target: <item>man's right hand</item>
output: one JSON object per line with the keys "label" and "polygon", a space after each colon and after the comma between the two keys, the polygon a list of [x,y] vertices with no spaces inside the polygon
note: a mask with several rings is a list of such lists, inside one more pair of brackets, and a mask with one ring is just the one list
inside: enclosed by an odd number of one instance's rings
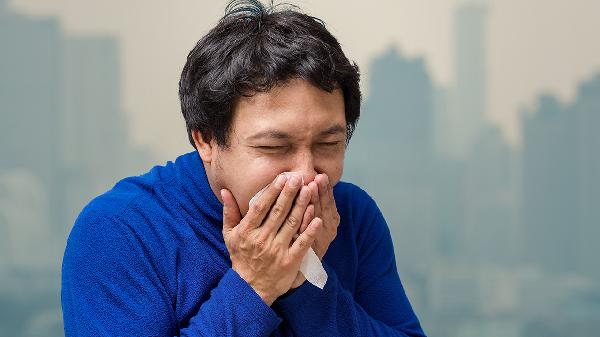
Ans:
{"label": "man's right hand", "polygon": [[269,306],[281,295],[289,290],[297,276],[301,261],[313,243],[323,223],[320,218],[314,218],[300,236],[292,243],[292,238],[298,231],[311,198],[311,194],[308,186],[302,186],[299,176],[292,176],[288,182],[286,176],[281,174],[267,188],[252,205],[243,219],[234,196],[226,189],[221,190],[221,196],[224,204],[223,213],[223,230],[224,240],[232,262],[232,268],[246,281]]}

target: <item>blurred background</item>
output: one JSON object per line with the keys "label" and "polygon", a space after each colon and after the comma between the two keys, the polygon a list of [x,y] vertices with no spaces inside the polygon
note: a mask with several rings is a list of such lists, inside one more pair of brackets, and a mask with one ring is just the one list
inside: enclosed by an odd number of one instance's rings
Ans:
{"label": "blurred background", "polygon": [[[593,336],[600,330],[600,244],[600,105],[600,2],[593,0],[503,0],[289,1],[325,21],[346,52],[361,67],[364,101],[361,118],[348,150],[343,179],[365,188],[381,207],[393,235],[399,274],[427,335],[452,337]],[[222,16],[226,1],[181,0],[177,1],[0,0],[0,334],[8,336],[63,336],[60,297],[60,269],[66,238],[78,213],[87,202],[125,176],[141,174],[190,150],[177,96],[179,76],[189,50]]]}

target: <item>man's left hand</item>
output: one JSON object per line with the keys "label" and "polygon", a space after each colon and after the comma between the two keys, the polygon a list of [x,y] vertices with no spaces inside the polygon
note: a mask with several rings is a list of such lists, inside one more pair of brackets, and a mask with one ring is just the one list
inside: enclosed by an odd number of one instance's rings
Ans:
{"label": "man's left hand", "polygon": [[[320,174],[316,176],[314,181],[309,183],[308,186],[311,192],[311,201],[305,212],[301,226],[299,230],[299,235],[305,230],[314,217],[319,217],[323,220],[323,225],[316,238],[312,247],[319,259],[322,260],[330,244],[335,238],[337,234],[337,228],[340,222],[340,217],[336,206],[332,187],[326,174]],[[299,271],[297,276],[290,289],[294,289],[301,285],[306,280],[303,274]]]}
{"label": "man's left hand", "polygon": [[[307,209],[307,213],[313,211],[312,217],[320,217],[323,221],[323,225],[313,245],[313,248],[318,257],[322,260],[331,242],[335,239],[340,221],[340,216],[338,212],[333,194],[333,188],[326,174],[318,174],[313,182],[309,183],[308,186],[312,192],[311,203],[314,207],[311,209]],[[299,233],[303,233],[311,219],[306,219],[309,221],[303,221],[301,228],[299,229]]]}

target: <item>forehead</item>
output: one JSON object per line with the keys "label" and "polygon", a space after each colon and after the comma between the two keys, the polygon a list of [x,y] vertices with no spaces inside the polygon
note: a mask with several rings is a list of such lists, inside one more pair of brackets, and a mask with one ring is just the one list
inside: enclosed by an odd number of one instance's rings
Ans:
{"label": "forehead", "polygon": [[267,92],[256,94],[250,97],[241,97],[236,103],[234,110],[234,117],[232,121],[232,130],[239,137],[245,140],[254,140],[260,137],[283,138],[283,134],[301,137],[308,137],[341,133],[345,134],[345,111],[342,91],[338,89],[328,92],[317,87],[304,80],[294,79]]}

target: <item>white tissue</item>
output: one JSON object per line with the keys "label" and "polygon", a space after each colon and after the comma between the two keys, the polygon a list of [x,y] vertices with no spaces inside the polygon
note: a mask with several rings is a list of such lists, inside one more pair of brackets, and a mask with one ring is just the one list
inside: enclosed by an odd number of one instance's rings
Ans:
{"label": "white tissue", "polygon": [[[302,261],[301,260],[300,270],[307,280],[312,284],[321,289],[323,289],[327,281],[328,277],[319,258],[311,247],[307,252]],[[249,206],[266,190],[267,186],[266,186],[258,192],[251,198],[249,202]],[[283,172],[282,174],[286,175],[289,179],[293,175],[299,173],[293,172]],[[300,176],[302,180],[302,185],[304,185],[303,177],[301,174]],[[294,237],[295,240],[298,236],[297,234]]]}

